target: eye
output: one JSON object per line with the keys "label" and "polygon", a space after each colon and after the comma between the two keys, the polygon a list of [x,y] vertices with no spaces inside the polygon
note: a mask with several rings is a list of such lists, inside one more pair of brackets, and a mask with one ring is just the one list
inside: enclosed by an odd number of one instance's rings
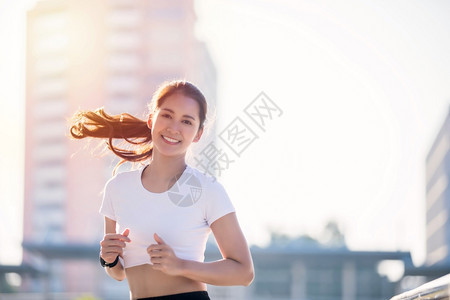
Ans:
{"label": "eye", "polygon": [[171,115],[169,114],[162,114],[162,117],[167,118],[171,118]]}
{"label": "eye", "polygon": [[192,125],[192,122],[189,120],[183,120],[184,123],[188,125]]}

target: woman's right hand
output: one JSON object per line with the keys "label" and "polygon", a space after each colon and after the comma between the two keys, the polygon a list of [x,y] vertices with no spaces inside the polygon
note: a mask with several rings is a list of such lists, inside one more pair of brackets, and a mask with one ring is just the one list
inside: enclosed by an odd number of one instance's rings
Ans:
{"label": "woman's right hand", "polygon": [[126,246],[126,242],[132,242],[128,237],[130,231],[127,227],[122,234],[113,233],[109,233],[105,234],[103,239],[100,243],[101,247],[100,251],[100,255],[106,263],[110,263],[114,262],[118,255],[123,258],[123,250]]}

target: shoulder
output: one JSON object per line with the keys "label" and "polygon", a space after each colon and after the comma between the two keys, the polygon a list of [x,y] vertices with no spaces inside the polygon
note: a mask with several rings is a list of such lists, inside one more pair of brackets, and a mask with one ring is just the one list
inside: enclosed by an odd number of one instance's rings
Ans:
{"label": "shoulder", "polygon": [[212,188],[216,188],[223,185],[214,177],[201,171],[196,168],[189,166],[189,171],[191,174],[193,178],[194,176],[196,180],[198,180],[201,185],[205,187]]}
{"label": "shoulder", "polygon": [[125,171],[118,173],[113,176],[106,182],[105,187],[105,188],[109,188],[120,187],[125,185],[128,186],[133,183],[135,182],[142,170],[142,168],[141,168],[129,171]]}
{"label": "shoulder", "polygon": [[191,171],[193,175],[192,177],[197,179],[201,188],[200,189],[196,189],[198,194],[200,194],[201,203],[204,210],[204,218],[207,222],[208,225],[210,225],[218,219],[227,214],[235,211],[234,206],[224,187],[217,179],[212,176],[206,174],[196,169],[192,168]]}
{"label": "shoulder", "polygon": [[198,183],[202,190],[207,194],[226,194],[225,188],[224,187],[216,178],[197,169],[192,167],[190,167],[190,171],[191,173],[193,178],[198,181]]}

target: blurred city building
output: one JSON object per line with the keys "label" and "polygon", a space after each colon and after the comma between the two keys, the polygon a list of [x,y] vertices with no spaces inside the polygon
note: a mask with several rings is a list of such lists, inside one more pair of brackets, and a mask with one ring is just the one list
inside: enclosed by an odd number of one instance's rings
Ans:
{"label": "blurred city building", "polygon": [[[405,291],[405,294],[399,295],[395,299],[415,299],[419,292],[424,298],[435,297],[434,295],[428,295],[429,289],[423,289],[428,286],[427,282],[436,280],[450,273],[450,189],[448,184],[450,175],[450,108],[441,128],[439,130],[436,137],[426,158],[426,260],[424,265],[404,270],[403,277],[398,286],[397,291],[399,294]],[[446,293],[438,292],[442,299],[447,299]],[[419,288],[422,284],[426,285]]]}
{"label": "blurred city building", "polygon": [[[397,293],[401,275],[393,279],[388,278],[382,269],[382,264],[396,264],[406,271],[414,268],[409,252],[351,251],[344,246],[325,246],[310,238],[282,239],[273,234],[270,244],[264,248],[253,246],[251,250],[255,268],[255,279],[249,287],[237,286],[218,286],[208,285],[208,289],[211,299],[220,300],[290,300],[294,299],[329,300],[343,299],[348,300],[376,300],[389,299]],[[63,246],[57,247],[53,245],[43,246],[38,249],[28,249],[44,255],[48,261],[54,260],[73,261],[74,256],[78,258],[78,262],[92,263],[97,267],[92,269],[93,275],[97,277],[96,283],[100,285],[88,291],[74,290],[69,293],[59,294],[52,290],[53,280],[53,275],[47,276],[43,273],[40,277],[40,283],[44,286],[50,286],[49,290],[26,299],[72,299],[86,295],[100,299],[126,299],[128,295],[128,285],[124,282],[117,282],[110,278],[97,266],[98,260],[98,244],[67,247]],[[205,261],[213,261],[221,258],[221,254],[215,243],[211,239],[206,246]],[[83,281],[93,279],[89,277]],[[18,298],[6,298],[5,300]]]}
{"label": "blurred city building", "polygon": [[426,159],[426,254],[426,266],[450,266],[450,188],[449,184],[450,172],[450,110],[442,126],[439,131]]}
{"label": "blurred city building", "polygon": [[[292,299],[329,300],[379,300],[391,298],[395,293],[397,284],[401,277],[391,280],[384,274],[381,265],[386,264],[396,264],[405,269],[412,267],[410,252],[351,251],[343,245],[339,247],[333,246],[324,246],[307,237],[301,237],[294,239],[280,239],[273,235],[271,242],[266,248],[252,247],[251,251],[255,266],[255,280],[249,287],[218,287],[212,286],[208,288],[213,299],[223,300],[228,299],[288,300]],[[214,258],[212,248],[209,255]]]}
{"label": "blurred city building", "polygon": [[[203,91],[213,112],[216,98],[216,71],[205,45],[197,39],[194,33],[196,18],[193,1],[165,0],[146,1],[132,0],[42,0],[29,12],[27,18],[26,81],[26,143],[24,211],[24,262],[50,273],[43,286],[42,280],[25,280],[24,287],[27,291],[76,292],[93,292],[100,295],[113,294],[115,285],[109,285],[97,261],[83,259],[88,255],[82,245],[95,245],[98,257],[99,241],[103,235],[103,221],[98,211],[101,201],[101,191],[118,160],[111,157],[96,158],[90,151],[94,148],[84,149],[88,142],[70,140],[67,120],[78,109],[89,110],[104,106],[106,112],[113,114],[126,112],[142,118],[146,118],[147,106],[157,86],[167,80],[183,78],[193,82]],[[203,145],[209,140],[205,137]]]}

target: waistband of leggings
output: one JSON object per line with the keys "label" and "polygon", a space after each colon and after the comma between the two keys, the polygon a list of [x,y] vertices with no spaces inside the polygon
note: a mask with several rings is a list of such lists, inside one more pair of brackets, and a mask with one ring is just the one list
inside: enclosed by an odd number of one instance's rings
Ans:
{"label": "waistband of leggings", "polygon": [[136,300],[183,300],[181,299],[188,300],[206,300],[210,299],[208,294],[207,291],[194,291],[192,292],[188,292],[173,294],[153,297],[139,298]]}

